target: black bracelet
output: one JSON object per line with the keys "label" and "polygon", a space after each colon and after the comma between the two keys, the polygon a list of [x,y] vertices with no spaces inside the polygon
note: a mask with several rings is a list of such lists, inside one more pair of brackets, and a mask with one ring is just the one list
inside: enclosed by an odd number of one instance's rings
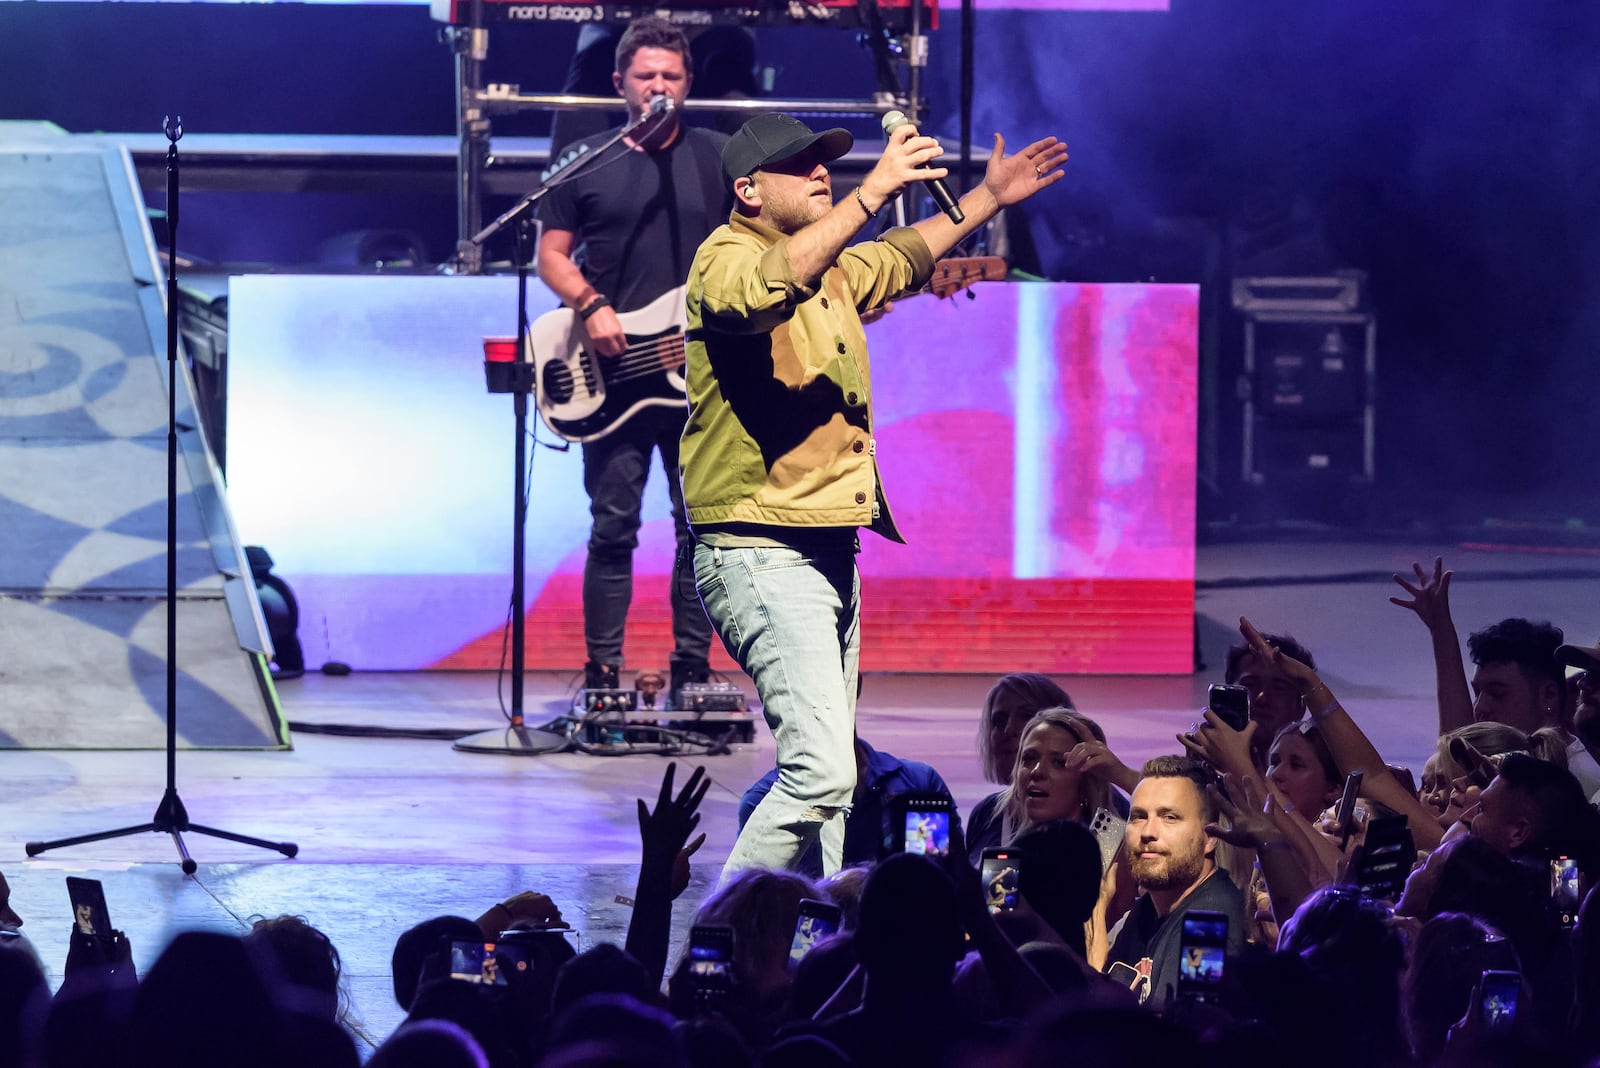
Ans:
{"label": "black bracelet", "polygon": [[877,213],[868,208],[862,197],[858,186],[853,190],[855,198],[867,216],[869,220],[873,220],[877,218]]}
{"label": "black bracelet", "polygon": [[590,303],[578,312],[580,320],[586,321],[602,308],[606,307],[610,307],[610,302],[602,295],[597,295]]}

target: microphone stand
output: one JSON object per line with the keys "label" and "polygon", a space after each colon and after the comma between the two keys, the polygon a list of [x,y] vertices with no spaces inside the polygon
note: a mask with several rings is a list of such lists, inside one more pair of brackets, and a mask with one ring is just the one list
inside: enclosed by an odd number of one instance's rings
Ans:
{"label": "microphone stand", "polygon": [[452,743],[457,751],[506,755],[537,755],[562,752],[577,748],[571,731],[556,729],[574,722],[565,715],[540,728],[527,728],[524,715],[525,643],[525,531],[527,512],[527,437],[528,395],[537,389],[529,345],[527,302],[528,263],[527,232],[532,217],[528,210],[552,189],[593,165],[610,148],[654,120],[659,126],[674,110],[668,97],[658,97],[649,111],[599,146],[571,158],[568,162],[553,164],[551,173],[507,211],[470,238],[469,244],[481,255],[482,245],[508,225],[513,225],[518,284],[517,329],[521,359],[511,362],[484,360],[488,392],[512,394],[515,426],[511,630],[511,699],[506,726],[466,735]]}
{"label": "microphone stand", "polygon": [[175,273],[179,196],[179,170],[177,142],[182,136],[181,115],[176,120],[164,119],[164,131],[169,141],[167,160],[167,200],[168,260],[166,299],[168,381],[166,599],[166,706],[166,789],[150,823],[46,842],[27,842],[24,849],[29,857],[57,848],[151,832],[170,834],[180,856],[182,871],[190,876],[198,869],[182,838],[182,832],[189,831],[275,851],[293,859],[299,851],[293,842],[274,842],[191,823],[176,787],[177,666],[176,624],[177,598],[177,449],[176,392],[178,292]]}

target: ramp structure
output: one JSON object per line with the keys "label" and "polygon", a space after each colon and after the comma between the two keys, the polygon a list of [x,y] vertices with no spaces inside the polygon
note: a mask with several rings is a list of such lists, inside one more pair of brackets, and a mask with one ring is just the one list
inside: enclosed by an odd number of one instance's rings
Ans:
{"label": "ramp structure", "polygon": [[[0,123],[0,748],[159,748],[165,745],[166,509],[167,378],[164,279],[127,151],[79,140],[43,123]],[[181,365],[176,406],[179,430],[178,571],[178,737],[183,747],[289,748],[289,738],[267,666],[272,651],[251,575],[227,507],[222,480],[198,421],[191,378]]]}

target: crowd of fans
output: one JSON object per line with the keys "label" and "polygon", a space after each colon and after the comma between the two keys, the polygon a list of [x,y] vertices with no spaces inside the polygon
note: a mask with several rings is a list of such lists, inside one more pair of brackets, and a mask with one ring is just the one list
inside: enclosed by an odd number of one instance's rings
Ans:
{"label": "crowd of fans", "polygon": [[[853,829],[844,870],[747,871],[728,876],[700,906],[677,960],[670,960],[672,902],[686,889],[707,776],[698,768],[679,786],[669,765],[654,804],[638,803],[642,856],[626,944],[574,951],[556,903],[527,891],[477,916],[428,918],[400,935],[392,955],[394,997],[408,1016],[367,1061],[378,1068],[869,1066],[1218,1065],[1600,1065],[1600,922],[1590,890],[1600,861],[1600,647],[1569,645],[1553,625],[1508,618],[1469,635],[1470,683],[1447,601],[1451,576],[1438,562],[1393,600],[1426,624],[1438,671],[1440,743],[1418,778],[1385,761],[1297,642],[1242,622],[1224,677],[1247,693],[1243,717],[1230,716],[1221,699],[1177,737],[1184,750],[1131,768],[1115,755],[1115,740],[1050,679],[1026,672],[1002,677],[986,697],[977,737],[986,774],[998,788],[961,821],[936,803],[944,782],[931,768],[859,745],[854,822],[916,820],[888,836]],[[337,948],[301,917],[259,920],[244,938],[195,931],[177,936],[141,978],[119,933],[75,930],[60,989],[53,995],[0,882],[0,1066],[93,1068],[102,1065],[352,1066],[361,1060],[344,1013]]]}

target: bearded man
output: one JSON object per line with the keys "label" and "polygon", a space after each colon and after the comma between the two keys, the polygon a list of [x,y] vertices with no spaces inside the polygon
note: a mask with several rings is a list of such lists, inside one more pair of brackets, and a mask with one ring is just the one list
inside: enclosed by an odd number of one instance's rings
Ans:
{"label": "bearded man", "polygon": [[1184,915],[1193,910],[1221,912],[1228,920],[1228,952],[1231,960],[1243,945],[1245,918],[1242,893],[1215,861],[1216,840],[1205,833],[1205,826],[1217,820],[1216,808],[1206,789],[1212,777],[1205,763],[1183,757],[1163,755],[1146,763],[1131,799],[1125,838],[1131,870],[1143,894],[1114,932],[1106,968],[1112,975],[1126,978],[1143,1003],[1154,996],[1154,1007],[1161,1008],[1174,996],[1179,970]]}

